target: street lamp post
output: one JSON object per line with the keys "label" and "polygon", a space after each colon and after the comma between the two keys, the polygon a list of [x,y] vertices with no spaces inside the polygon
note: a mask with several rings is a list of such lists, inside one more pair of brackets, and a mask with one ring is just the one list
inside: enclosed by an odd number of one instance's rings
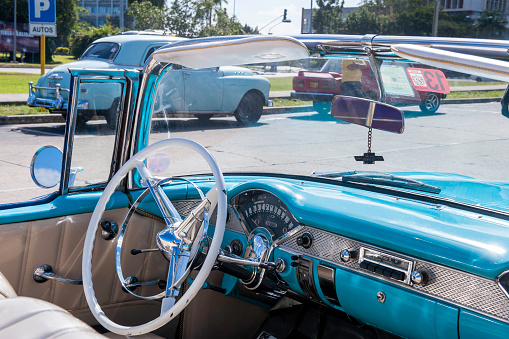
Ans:
{"label": "street lamp post", "polygon": [[279,16],[258,30],[260,31],[276,21],[277,20],[281,18],[283,18],[284,19],[280,22],[269,28],[268,34],[271,35],[270,30],[275,27],[282,23],[291,23],[291,19],[287,19],[287,9],[284,9],[284,14]]}
{"label": "street lamp post", "polygon": [[16,62],[16,47],[17,29],[17,9],[17,5],[16,0],[14,0],[14,19],[13,44],[13,62]]}

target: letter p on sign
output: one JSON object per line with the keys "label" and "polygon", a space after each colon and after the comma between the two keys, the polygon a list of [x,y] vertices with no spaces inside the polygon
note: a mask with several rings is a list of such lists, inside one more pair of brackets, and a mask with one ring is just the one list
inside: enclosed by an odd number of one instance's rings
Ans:
{"label": "letter p on sign", "polygon": [[35,13],[34,13],[36,18],[41,18],[41,11],[45,11],[49,9],[50,5],[50,4],[49,0],[35,0]]}

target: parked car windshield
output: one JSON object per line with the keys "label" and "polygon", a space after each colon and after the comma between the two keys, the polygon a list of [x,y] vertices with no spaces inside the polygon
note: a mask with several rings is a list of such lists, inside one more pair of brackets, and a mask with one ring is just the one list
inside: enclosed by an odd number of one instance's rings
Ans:
{"label": "parked car windshield", "polygon": [[90,45],[81,56],[80,59],[92,58],[96,59],[113,60],[117,53],[120,47],[118,43],[106,42],[101,42]]}

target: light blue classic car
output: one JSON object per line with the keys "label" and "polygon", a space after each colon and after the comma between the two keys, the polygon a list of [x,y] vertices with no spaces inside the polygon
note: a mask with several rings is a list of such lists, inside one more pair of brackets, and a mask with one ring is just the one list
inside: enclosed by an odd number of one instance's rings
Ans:
{"label": "light blue classic car", "polygon": [[[249,125],[256,122],[260,118],[264,105],[269,105],[269,96],[270,82],[265,78],[253,75],[252,71],[246,68],[225,66],[191,70],[176,65],[172,69],[172,74],[164,79],[170,84],[162,84],[156,104],[156,110],[163,115],[191,114],[202,120],[208,120],[216,114],[234,115],[241,125]],[[69,91],[71,87],[69,68],[77,69],[81,68],[94,70],[105,69],[141,69],[152,53],[164,45],[185,41],[188,39],[155,34],[148,32],[127,32],[123,34],[99,39],[95,41],[83,52],[78,61],[58,66],[52,69],[38,80],[37,84],[29,83],[29,95],[27,106],[48,108],[51,112],[60,112],[65,119],[67,114]],[[115,126],[119,104],[121,89],[105,85],[105,88],[98,87],[91,90],[85,86],[81,86],[78,103],[78,124],[82,125],[95,116],[104,116],[111,129]],[[167,93],[161,89],[168,88]],[[206,105],[199,102],[207,102]]]}
{"label": "light blue classic car", "polygon": [[[425,69],[415,67],[408,78],[406,63],[412,62],[509,81],[509,66],[506,41],[447,38],[321,35],[206,38],[157,49],[142,69],[98,70],[72,69],[67,123],[0,127],[3,144],[0,167],[4,174],[0,188],[0,337],[41,338],[72,338],[136,336],[172,338],[509,338],[509,158],[504,154],[509,145],[509,120],[501,112],[500,102],[494,99],[442,102],[443,113],[426,114],[416,106],[399,108],[374,100],[339,95],[333,98],[330,115],[318,114],[308,107],[262,116],[257,124],[241,130],[232,115],[206,122],[184,116],[167,119],[157,110],[157,98],[181,87],[171,87],[175,68],[212,70],[226,66],[320,58],[360,58],[377,67],[390,66],[392,77],[383,79],[374,69],[382,93],[386,87],[407,96],[426,83]],[[104,95],[120,91],[114,131],[95,121],[78,130],[76,126],[82,89],[101,88]],[[446,86],[435,76],[433,84]],[[205,108],[211,97],[203,96]]]}

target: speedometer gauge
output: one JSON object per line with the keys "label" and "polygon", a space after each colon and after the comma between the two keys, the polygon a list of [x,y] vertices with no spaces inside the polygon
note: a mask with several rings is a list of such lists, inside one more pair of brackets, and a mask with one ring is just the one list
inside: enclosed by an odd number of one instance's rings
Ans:
{"label": "speedometer gauge", "polygon": [[257,190],[252,190],[239,194],[234,200],[234,204],[245,225],[248,232],[252,232],[256,228],[261,227],[267,229],[271,234],[274,240],[279,238],[299,225],[297,221],[279,198],[273,194],[265,191]]}

